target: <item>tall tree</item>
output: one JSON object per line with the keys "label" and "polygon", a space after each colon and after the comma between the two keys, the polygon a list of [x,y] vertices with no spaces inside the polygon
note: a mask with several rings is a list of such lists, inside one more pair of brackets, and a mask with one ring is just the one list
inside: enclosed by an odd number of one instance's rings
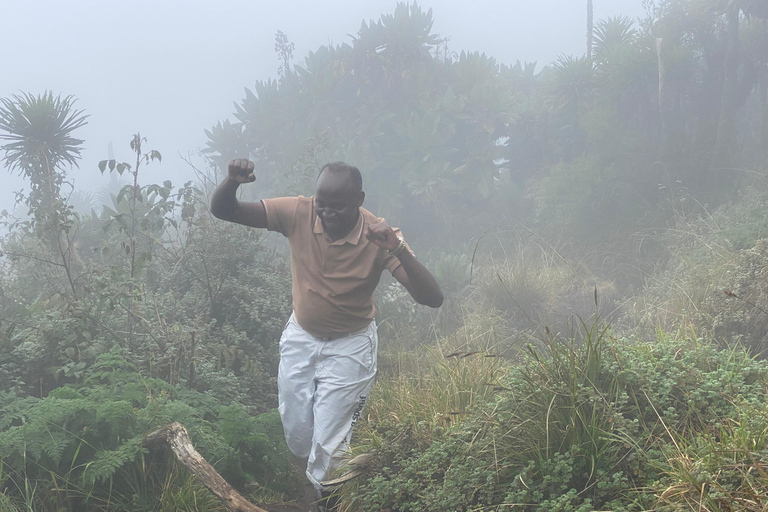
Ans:
{"label": "tall tree", "polygon": [[766,63],[765,56],[766,52],[765,43],[766,25],[764,21],[760,25],[758,37],[742,39],[740,32],[748,32],[750,17],[768,17],[768,0],[730,0],[723,9],[725,49],[722,66],[722,78],[716,136],[710,170],[713,188],[721,186],[726,180],[725,176],[734,165],[733,161],[738,151],[738,115],[754,89],[760,90],[760,82],[765,73]]}
{"label": "tall tree", "polygon": [[34,221],[34,228],[40,239],[46,242],[51,253],[51,263],[64,270],[73,296],[78,297],[72,267],[72,239],[68,236],[71,225],[71,212],[61,194],[61,189],[65,178],[64,165],[77,165],[81,150],[82,140],[73,137],[72,133],[78,128],[86,124],[86,114],[74,108],[75,99],[71,95],[64,98],[46,92],[41,95],[22,94],[0,99],[0,141],[7,141],[0,148],[5,152],[4,161],[11,172],[17,171],[27,179],[31,190],[25,200]]}

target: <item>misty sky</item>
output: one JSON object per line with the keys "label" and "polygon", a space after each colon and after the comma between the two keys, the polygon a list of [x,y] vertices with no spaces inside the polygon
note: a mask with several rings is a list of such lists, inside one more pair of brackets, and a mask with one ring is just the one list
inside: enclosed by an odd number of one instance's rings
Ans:
{"label": "misty sky", "polygon": [[[302,64],[305,55],[322,45],[349,42],[364,20],[378,20],[382,13],[393,13],[397,0],[334,0],[328,3],[303,0],[262,1],[136,0],[125,2],[86,0],[0,0],[0,19],[4,20],[0,36],[0,98],[23,92],[38,94],[47,90],[77,97],[76,106],[90,115],[89,124],[73,134],[85,140],[80,169],[70,172],[76,187],[93,190],[106,185],[97,168],[97,161],[107,158],[108,143],[112,140],[117,161],[131,161],[130,137],[138,131],[148,138],[147,149],[158,149],[164,161],[147,168],[142,180],[143,184],[172,179],[176,186],[195,177],[180,155],[190,155],[202,167],[204,162],[195,154],[206,144],[204,130],[231,116],[234,105],[256,81],[276,77],[279,63],[273,47],[276,30],[282,30],[295,45],[293,64]],[[584,54],[587,2],[580,0],[434,0],[419,2],[423,9],[433,8],[434,33],[450,37],[450,50],[482,51],[503,63],[538,61],[538,70],[561,54]],[[594,0],[595,20],[619,14],[637,18],[644,14],[640,0]],[[0,171],[0,209],[13,207],[14,191],[24,187],[22,179],[4,170]]]}

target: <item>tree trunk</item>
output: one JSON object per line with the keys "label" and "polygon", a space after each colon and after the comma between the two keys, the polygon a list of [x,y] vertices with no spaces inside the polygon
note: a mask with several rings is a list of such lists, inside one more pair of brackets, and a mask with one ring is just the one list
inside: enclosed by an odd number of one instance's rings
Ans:
{"label": "tree trunk", "polygon": [[587,60],[590,64],[592,63],[593,37],[593,0],[587,0],[587,50],[586,54]]}
{"label": "tree trunk", "polygon": [[252,504],[244,498],[216,472],[216,471],[195,449],[184,426],[178,423],[173,423],[147,435],[142,444],[148,448],[169,447],[174,454],[177,460],[194,475],[202,484],[223,501],[226,508],[232,512],[268,512]]}
{"label": "tree trunk", "polygon": [[727,49],[724,64],[723,73],[724,77],[720,99],[720,111],[710,170],[710,185],[709,190],[722,190],[728,183],[726,176],[728,169],[733,167],[734,150],[737,137],[737,128],[736,117],[738,89],[738,72],[740,55],[739,48],[739,20],[740,10],[738,4],[734,3],[728,6],[727,17]]}
{"label": "tree trunk", "polygon": [[768,156],[768,77],[763,76],[760,81],[759,89],[758,87],[761,100],[761,137],[763,152],[763,156]]}
{"label": "tree trunk", "polygon": [[655,38],[658,67],[658,104],[662,138],[661,140],[662,144],[666,141],[668,128],[666,120],[667,111],[666,104],[666,92],[665,88],[666,82],[666,65],[663,50],[663,38]]}

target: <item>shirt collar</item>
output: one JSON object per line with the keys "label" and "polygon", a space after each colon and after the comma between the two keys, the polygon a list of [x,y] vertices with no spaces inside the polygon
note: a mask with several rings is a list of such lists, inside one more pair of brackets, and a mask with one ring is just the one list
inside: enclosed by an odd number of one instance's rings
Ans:
{"label": "shirt collar", "polygon": [[[331,245],[342,245],[346,243],[353,245],[357,245],[362,238],[364,227],[364,217],[362,212],[359,208],[359,213],[357,222],[354,228],[344,237],[332,242]],[[318,215],[315,214],[315,220],[313,228],[313,234],[321,234],[328,238],[324,231],[321,220]]]}

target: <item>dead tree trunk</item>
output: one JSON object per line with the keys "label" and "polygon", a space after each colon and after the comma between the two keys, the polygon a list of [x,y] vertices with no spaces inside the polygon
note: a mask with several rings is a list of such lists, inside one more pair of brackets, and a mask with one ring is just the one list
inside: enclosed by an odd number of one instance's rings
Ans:
{"label": "dead tree trunk", "polygon": [[593,0],[587,0],[587,49],[586,56],[587,60],[590,65],[592,64],[593,50],[594,25],[593,20]]}
{"label": "dead tree trunk", "polygon": [[223,501],[228,510],[235,512],[268,512],[252,504],[240,495],[231,485],[227,483],[205,459],[196,451],[184,426],[178,423],[172,423],[147,435],[144,439],[143,445],[148,448],[169,447],[174,454],[177,460],[194,475],[202,484]]}
{"label": "dead tree trunk", "polygon": [[663,49],[663,38],[655,38],[658,67],[658,106],[662,137],[662,146],[666,141],[668,129],[666,119],[668,112],[666,105],[666,64]]}

